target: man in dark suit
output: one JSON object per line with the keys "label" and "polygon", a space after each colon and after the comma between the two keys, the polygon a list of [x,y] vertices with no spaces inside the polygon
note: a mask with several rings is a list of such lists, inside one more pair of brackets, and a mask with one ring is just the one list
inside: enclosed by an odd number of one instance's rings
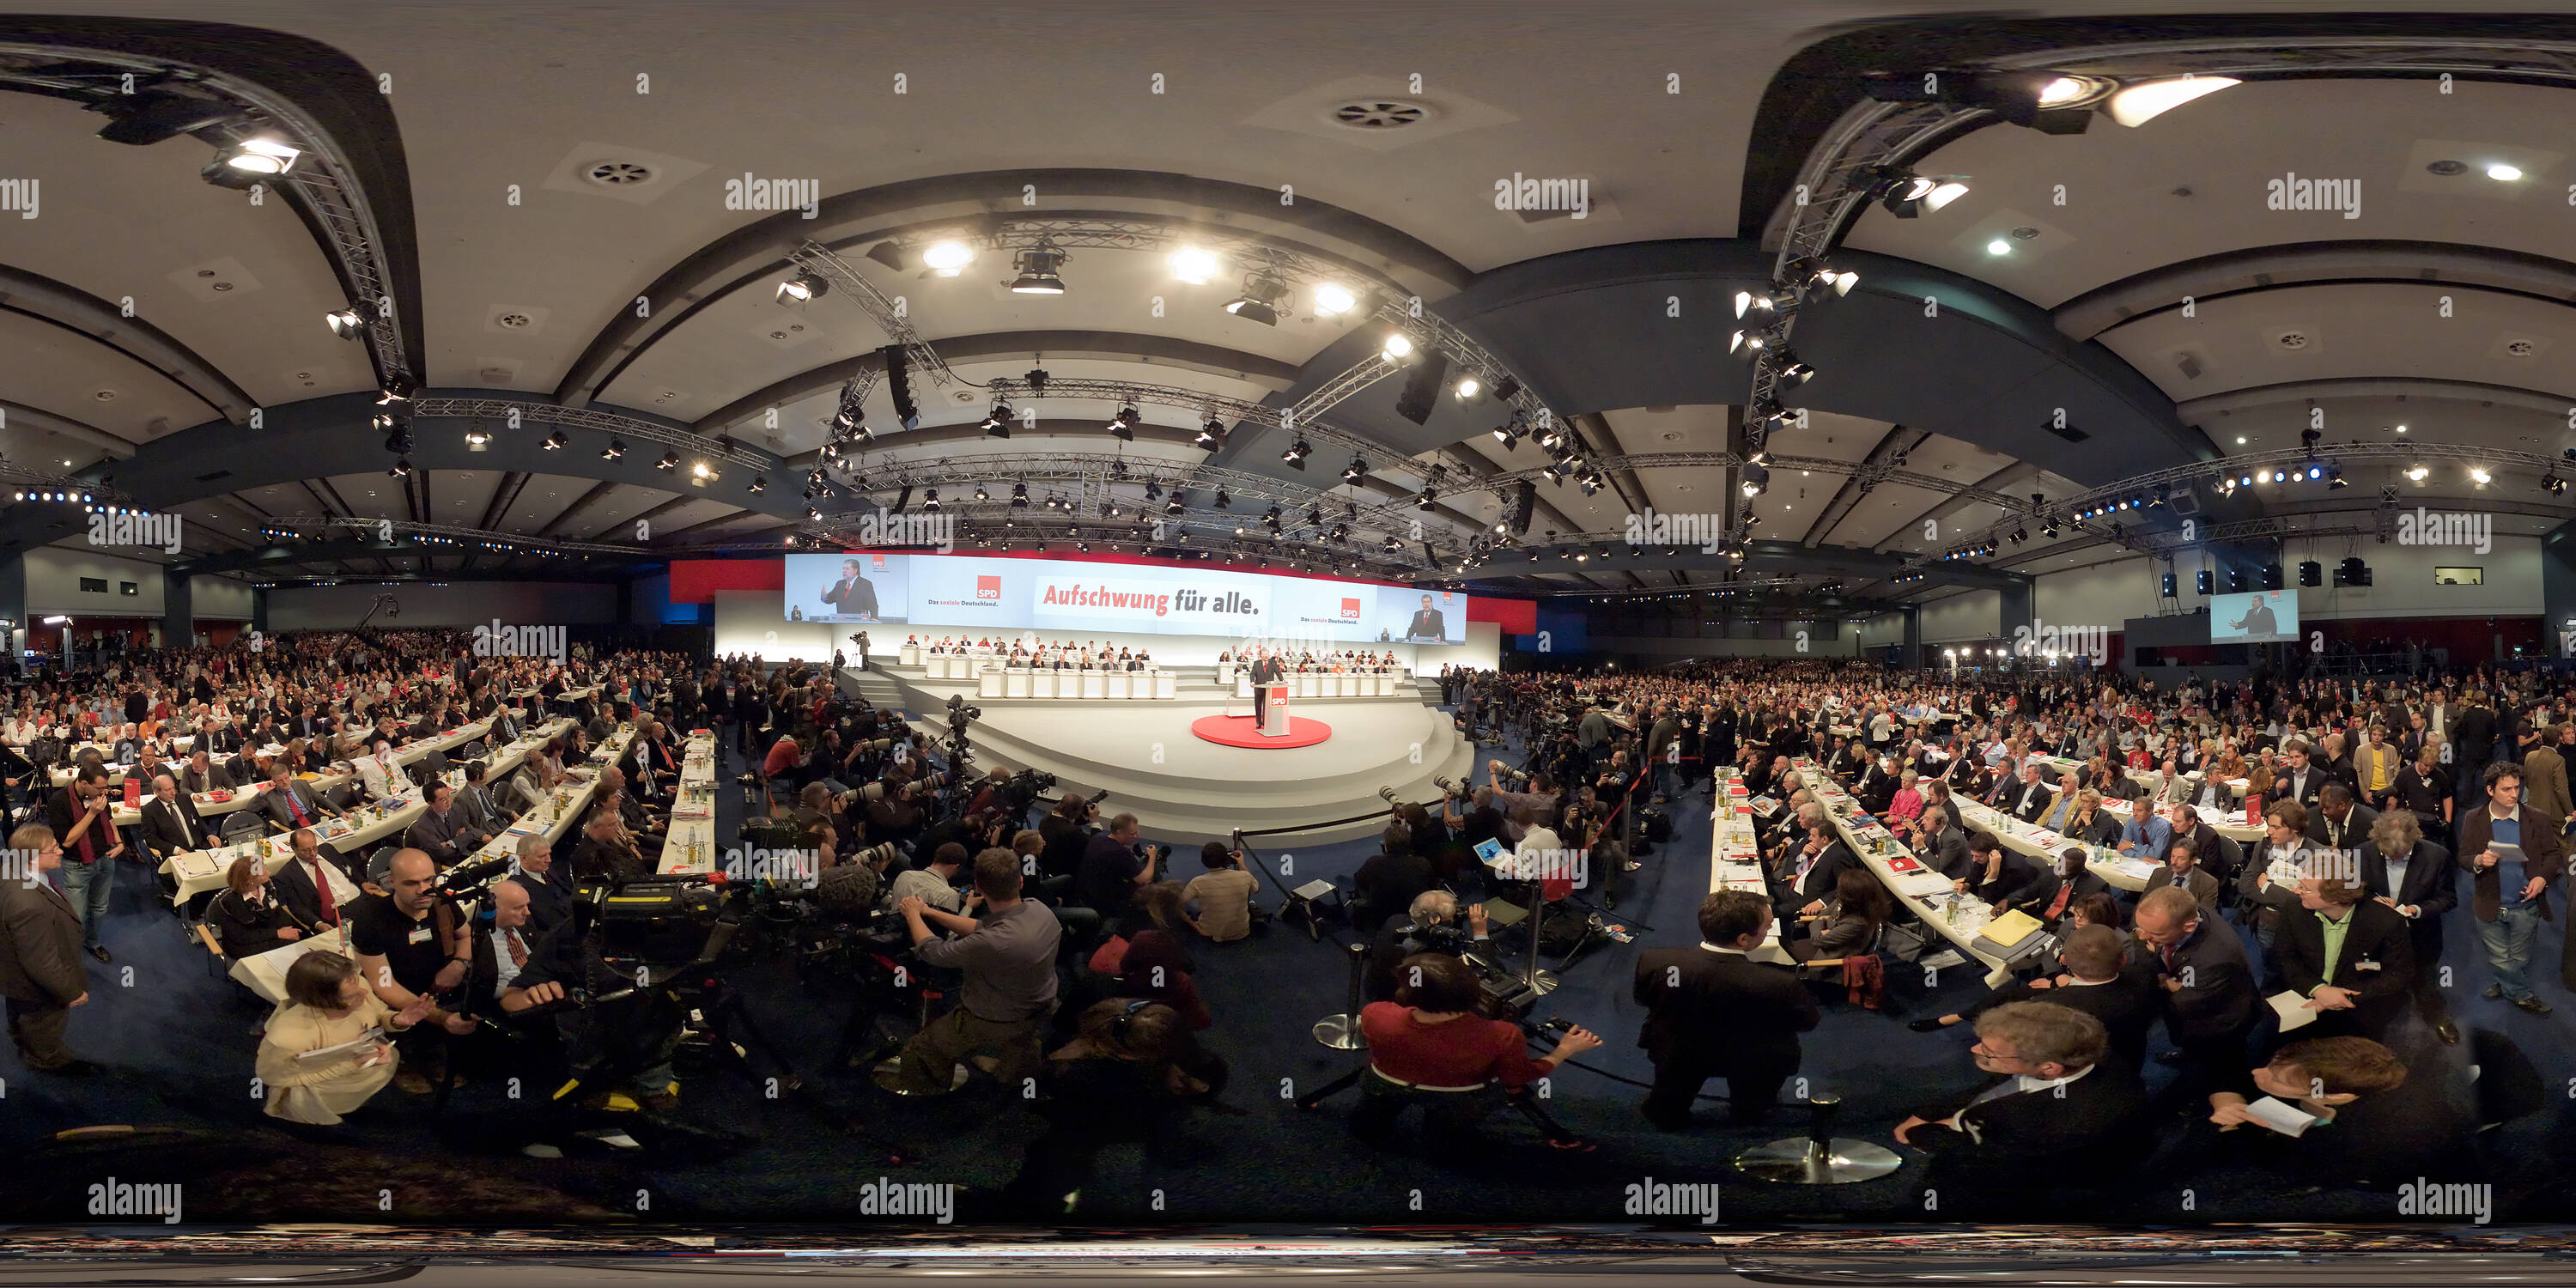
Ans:
{"label": "man in dark suit", "polygon": [[1817,1027],[1820,1017],[1814,1000],[1789,968],[1752,962],[1748,954],[1762,945],[1775,918],[1762,897],[1747,891],[1715,891],[1704,898],[1697,915],[1703,942],[1688,948],[1650,950],[1640,956],[1632,998],[1650,1010],[1639,1040],[1656,1067],[1653,1089],[1642,1106],[1645,1117],[1661,1129],[1680,1130],[1689,1124],[1693,1100],[1710,1076],[1727,1078],[1732,1123],[1749,1126],[1768,1119],[1780,1088],[1801,1062],[1799,1034]]}
{"label": "man in dark suit", "polygon": [[65,1042],[70,1009],[90,1001],[86,973],[80,959],[84,935],[82,922],[52,879],[63,863],[63,851],[52,829],[32,823],[13,831],[8,847],[19,862],[33,865],[29,870],[0,873],[0,992],[4,997],[9,1030],[22,1062],[32,1071],[82,1074],[96,1072],[98,1066],[77,1056]]}
{"label": "man in dark suit", "polygon": [[2286,800],[2293,800],[2312,810],[2316,807],[2322,788],[2332,779],[2326,771],[2312,762],[2311,749],[2305,742],[2293,740],[2282,748],[2282,768],[2276,773],[2271,791],[2266,800],[2267,805]]}
{"label": "man in dark suit", "polygon": [[228,766],[213,761],[201,740],[192,751],[186,767],[180,771],[180,786],[185,793],[193,793],[234,788],[239,785]]}
{"label": "man in dark suit", "polygon": [[2316,809],[2311,813],[2306,833],[2309,839],[2325,847],[2338,850],[2356,850],[2363,843],[2380,814],[2376,809],[2357,803],[2355,793],[2344,782],[2330,781],[2320,790]]}
{"label": "man in dark suit", "polygon": [[309,826],[323,817],[338,817],[341,812],[320,799],[311,786],[296,778],[287,764],[281,759],[270,770],[270,789],[260,800],[257,807],[281,830],[288,831]]}
{"label": "man in dark suit", "polygon": [[2045,1002],[2003,1004],[1977,1018],[1973,1058],[1987,1079],[1976,1088],[1919,1109],[1896,1127],[1895,1140],[1933,1154],[1931,1184],[1946,1200],[1957,1194],[1969,1205],[2044,1200],[2090,1178],[2109,1182],[2145,1152],[2147,1099],[2134,1074],[2118,1065],[2104,1023],[2087,1012]]}
{"label": "man in dark suit", "polygon": [[1913,849],[1919,859],[1954,880],[1975,880],[1976,866],[1970,852],[1966,836],[1951,820],[1946,809],[1940,806],[1926,806],[1917,820]]}
{"label": "man in dark suit", "polygon": [[1821,912],[1827,899],[1833,897],[1842,872],[1861,864],[1856,854],[1841,840],[1825,816],[1822,805],[1811,801],[1800,805],[1796,823],[1805,830],[1804,839],[1792,842],[1783,862],[1783,877],[1791,892],[1784,902],[1793,914]]}
{"label": "man in dark suit", "polygon": [[[2480,942],[2495,977],[2485,995],[2502,998],[2533,1014],[2548,1014],[2553,1008],[2531,991],[2526,971],[2541,921],[2553,920],[2548,900],[2549,888],[2563,872],[2567,851],[2559,820],[2542,814],[2521,801],[2522,769],[2511,762],[2496,762],[2481,772],[2486,801],[2458,818],[2458,858],[2473,877],[2472,909]],[[2562,981],[2576,988],[2576,947],[2562,954]]]}
{"label": "man in dark suit", "polygon": [[2170,839],[2167,844],[2163,868],[2148,878],[2142,894],[2157,888],[2174,888],[2183,890],[2190,894],[2206,916],[2215,917],[2221,888],[2215,877],[2200,868],[2197,854],[2186,837]]}
{"label": "man in dark suit", "polygon": [[874,620],[879,612],[878,600],[872,584],[861,573],[861,562],[855,559],[845,559],[842,564],[842,578],[821,593],[821,599],[842,617]]}
{"label": "man in dark suit", "polygon": [[152,796],[142,804],[141,813],[143,839],[152,852],[164,859],[174,852],[219,847],[222,843],[215,829],[206,824],[198,814],[190,797],[180,794],[172,777],[165,772],[152,780]]}
{"label": "man in dark suit", "polygon": [[2274,949],[2278,971],[2285,986],[2307,998],[2319,1015],[2315,1023],[2300,1030],[2300,1037],[2358,1036],[2378,1040],[2401,1014],[2414,988],[2415,963],[2406,920],[2390,907],[2371,901],[2359,880],[2332,876],[2304,878],[2300,883],[2300,907],[2283,916]]}
{"label": "man in dark suit", "polygon": [[553,861],[550,844],[543,834],[519,837],[517,848],[517,871],[507,878],[527,890],[530,907],[530,925],[535,934],[541,935],[569,919],[573,898],[573,888],[568,872]]}
{"label": "man in dark suit", "polygon": [[2134,919],[2134,958],[2153,973],[2164,992],[2164,1022],[2178,1049],[2166,1058],[2183,1071],[2166,1093],[2178,1103],[2197,1103],[2223,1078],[2232,1077],[2246,1057],[2246,1046],[2260,1003],[2257,985],[2235,930],[2217,918],[2205,916],[2188,891],[2168,887],[2149,891],[2140,901]]}
{"label": "man in dark suit", "polygon": [[1996,909],[2003,908],[2022,896],[2041,879],[2038,868],[2024,855],[2007,847],[1993,833],[1980,830],[1969,839],[1970,870],[1967,876],[1952,878],[1961,892]]}
{"label": "man in dark suit", "polygon": [[2038,871],[2036,879],[1998,911],[2015,910],[2027,913],[2048,926],[2056,926],[2075,903],[2093,893],[2108,892],[2111,888],[2100,875],[2090,871],[2083,849],[2070,847],[2059,855],[2054,865]]}
{"label": "man in dark suit", "polygon": [[443,870],[465,860],[488,839],[489,835],[473,828],[456,806],[453,789],[443,782],[434,782],[427,791],[426,811],[414,821],[406,833],[405,845],[428,853]]}
{"label": "man in dark suit", "polygon": [[2383,815],[2358,855],[2361,879],[2375,900],[2407,919],[2415,964],[2415,993],[2419,1008],[2445,1044],[2456,1044],[2460,1033],[2451,1018],[2444,992],[2439,986],[2444,916],[2456,906],[2455,868],[2448,850],[2421,837],[2420,823],[2411,811],[2401,810]]}
{"label": "man in dark suit", "polygon": [[2035,758],[2025,762],[2020,781],[2007,789],[1997,802],[1997,806],[2024,823],[2035,822],[2053,801],[2053,795],[2044,777],[2042,764]]}
{"label": "man in dark suit", "polygon": [[1410,641],[1421,642],[1434,642],[1445,640],[1444,616],[1434,605],[1434,596],[1426,594],[1420,598],[1421,607],[1411,618],[1406,631],[1406,638]]}
{"label": "man in dark suit", "polygon": [[2121,1067],[2134,1075],[2143,1068],[2148,1029],[2160,1012],[2158,991],[2144,971],[2124,961],[2125,946],[2119,932],[2107,926],[2082,926],[2066,935],[2058,957],[2065,973],[2016,982],[1995,991],[1959,1013],[1910,1021],[1908,1028],[1921,1033],[1972,1021],[2001,1006],[2019,1002],[2044,1002],[2090,1013],[2104,1025],[2112,1052]]}

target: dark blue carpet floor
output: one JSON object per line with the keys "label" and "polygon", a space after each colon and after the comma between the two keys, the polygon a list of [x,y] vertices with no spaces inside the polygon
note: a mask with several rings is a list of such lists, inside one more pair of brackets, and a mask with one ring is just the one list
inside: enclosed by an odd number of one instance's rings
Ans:
{"label": "dark blue carpet floor", "polygon": [[[897,1099],[830,1061],[849,1004],[833,985],[801,986],[786,967],[752,962],[733,971],[753,1015],[830,1109],[821,1115],[763,1084],[711,1073],[684,1078],[682,1120],[736,1132],[742,1143],[537,1161],[519,1156],[533,1104],[509,1099],[501,1079],[478,1079],[436,1120],[426,1102],[389,1090],[335,1140],[293,1138],[268,1123],[251,1094],[252,1028],[263,1012],[217,975],[144,880],[128,875],[106,934],[116,965],[91,967],[94,1003],[76,1012],[71,1041],[110,1072],[79,1082],[31,1074],[0,1053],[0,1149],[24,1159],[56,1130],[102,1123],[170,1127],[197,1134],[217,1159],[342,1180],[322,1197],[301,1191],[280,1211],[252,1190],[191,1196],[191,1214],[394,1220],[432,1210],[470,1220],[478,1183],[556,1191],[599,1212],[667,1219],[778,1221],[856,1219],[856,1186],[877,1177],[964,1185],[966,1220],[986,1214],[1041,1124],[1015,1091],[982,1083],[935,1101]],[[1598,1145],[1589,1154],[1551,1150],[1513,1114],[1497,1115],[1474,1152],[1438,1152],[1413,1137],[1384,1150],[1353,1141],[1343,1127],[1353,1092],[1310,1114],[1289,1099],[1357,1066],[1358,1056],[1318,1046],[1308,1028],[1346,1005],[1348,951],[1277,924],[1244,944],[1200,947],[1199,984],[1218,1021],[1207,1042],[1232,1063],[1229,1112],[1195,1112],[1182,1144],[1151,1161],[1137,1146],[1114,1146],[1100,1156],[1075,1220],[1396,1222],[1621,1221],[1626,1186],[1643,1180],[1723,1182],[1728,1221],[1956,1219],[1963,1196],[1929,1207],[1918,1163],[1876,1183],[1807,1189],[1760,1186],[1733,1176],[1725,1161],[1744,1146],[1801,1130],[1796,1111],[1762,1133],[1730,1132],[1711,1105],[1691,1132],[1652,1130],[1635,1112],[1642,1090],[1581,1069],[1560,1071],[1545,1102],[1556,1117]],[[1965,1030],[1914,1035],[1903,1021],[1960,1007],[1984,991],[1968,969],[1950,969],[1928,986],[1919,968],[1893,967],[1889,1010],[1875,1014],[1830,998],[1823,1026],[1805,1040],[1804,1091],[1842,1097],[1844,1135],[1878,1141],[1928,1094],[1974,1083]],[[1634,1043],[1643,1012],[1628,1000],[1631,965],[1643,946],[1696,942],[1693,914],[1708,884],[1705,793],[1675,810],[1681,834],[1623,880],[1613,917],[1638,930],[1637,945],[1609,945],[1573,965],[1537,1013],[1578,1021],[1609,1041],[1582,1063],[1641,1082],[1652,1070]],[[2291,1192],[2275,1177],[2168,1149],[2164,1167],[2074,1214],[2097,1221],[2388,1220],[2398,1216],[2391,1196],[2357,1191]],[[2445,961],[2460,1023],[2509,1035],[2559,1088],[2576,1068],[2576,1004],[2544,969],[2538,987],[2561,1011],[2544,1020],[2477,997],[2487,978],[2462,908]],[[2504,1218],[2555,1219],[2572,1213],[2552,1161],[2576,1155],[2563,1104],[2489,1132],[2485,1150]],[[1348,876],[1375,847],[1371,841],[1307,848],[1277,842],[1257,847],[1268,861],[1293,855],[1298,880]],[[60,1219],[58,1186],[103,1178],[20,1172],[6,1180],[14,1219]],[[393,1208],[379,1208],[376,1173],[401,1174]],[[741,806],[726,792],[719,826],[730,837]],[[2560,930],[2546,929],[2538,960],[2556,962]],[[2461,1050],[2433,1047],[2433,1062],[2464,1063]],[[915,1162],[887,1166],[888,1143]]]}

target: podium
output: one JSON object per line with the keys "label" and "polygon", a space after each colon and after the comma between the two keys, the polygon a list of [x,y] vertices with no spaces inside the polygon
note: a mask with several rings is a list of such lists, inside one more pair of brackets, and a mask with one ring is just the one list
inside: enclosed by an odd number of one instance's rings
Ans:
{"label": "podium", "polygon": [[1260,708],[1258,729],[1261,736],[1288,736],[1291,731],[1291,720],[1289,712],[1289,689],[1287,685],[1276,682],[1257,686],[1256,691]]}

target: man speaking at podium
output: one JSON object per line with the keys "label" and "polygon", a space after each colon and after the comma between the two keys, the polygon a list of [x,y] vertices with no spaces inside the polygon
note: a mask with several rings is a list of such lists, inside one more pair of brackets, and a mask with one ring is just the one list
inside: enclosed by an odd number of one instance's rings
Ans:
{"label": "man speaking at podium", "polygon": [[1286,665],[1280,657],[1265,650],[1252,664],[1248,675],[1254,694],[1256,727],[1264,734],[1284,735],[1287,731],[1287,723],[1283,718],[1274,731],[1270,715],[1273,693],[1285,687]]}
{"label": "man speaking at podium", "polygon": [[1434,606],[1434,596],[1426,594],[1421,597],[1421,607],[1413,616],[1406,630],[1406,641],[1412,643],[1445,642],[1445,625],[1443,613]]}

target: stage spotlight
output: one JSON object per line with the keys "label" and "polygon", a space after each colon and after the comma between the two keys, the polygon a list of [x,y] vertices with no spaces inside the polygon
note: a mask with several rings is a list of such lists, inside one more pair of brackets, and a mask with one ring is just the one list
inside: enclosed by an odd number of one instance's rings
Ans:
{"label": "stage spotlight", "polygon": [[1815,369],[1797,359],[1793,353],[1785,347],[1779,350],[1779,366],[1776,373],[1779,381],[1791,387],[1802,385],[1812,379],[1816,374]]}
{"label": "stage spotlight", "polygon": [[2492,482],[2492,475],[2486,468],[2473,466],[2468,469],[2468,476],[2475,485],[2482,488]]}
{"label": "stage spotlight", "polygon": [[404,373],[397,372],[387,377],[380,389],[377,406],[390,406],[397,403],[409,401],[417,391],[417,383]]}
{"label": "stage spotlight", "polygon": [[1286,449],[1281,454],[1281,460],[1293,468],[1304,471],[1306,458],[1311,454],[1311,446],[1300,436]]}
{"label": "stage spotlight", "polygon": [[1424,511],[1430,511],[1434,506],[1438,497],[1437,489],[1426,485],[1416,497],[1417,508]]}
{"label": "stage spotlight", "polygon": [[956,240],[942,240],[930,244],[922,251],[922,262],[934,274],[943,277],[956,277],[975,259],[975,251],[969,246]]}
{"label": "stage spotlight", "polygon": [[1247,276],[1242,293],[1225,305],[1225,311],[1237,317],[1275,327],[1279,317],[1277,305],[1287,294],[1286,282],[1269,274],[1257,273]]}
{"label": "stage spotlight", "polygon": [[1029,505],[1027,485],[1023,482],[1018,482],[1013,485],[1010,502],[1011,507],[1017,509],[1026,509]]}
{"label": "stage spotlight", "polygon": [[1506,451],[1516,448],[1519,437],[1518,421],[1512,421],[1495,427],[1491,433]]}
{"label": "stage spotlight", "polygon": [[1319,283],[1313,288],[1312,301],[1315,312],[1322,315],[1332,316],[1347,312],[1357,306],[1357,298],[1350,290],[1335,283]]}
{"label": "stage spotlight", "polygon": [[398,459],[394,466],[389,469],[388,476],[399,479],[408,477],[412,471],[412,464],[406,456]]}
{"label": "stage spotlight", "polygon": [[375,310],[371,303],[357,302],[338,310],[326,313],[326,322],[333,334],[344,339],[354,339],[363,332],[375,316]]}
{"label": "stage spotlight", "polygon": [[300,157],[300,150],[279,140],[264,137],[246,140],[220,149],[201,171],[201,177],[216,186],[244,191],[289,171]]}
{"label": "stage spotlight", "polygon": [[478,424],[469,427],[465,432],[464,439],[470,451],[486,451],[492,436],[489,431]]}
{"label": "stage spotlight", "polygon": [[1214,497],[1214,507],[1222,510],[1230,508],[1230,496],[1226,488],[1220,485]]}
{"label": "stage spotlight", "polygon": [[1133,406],[1122,406],[1107,426],[1108,432],[1114,437],[1122,441],[1133,442],[1135,428],[1141,421],[1141,416]]}
{"label": "stage spotlight", "polygon": [[2541,490],[2550,495],[2563,497],[2567,490],[2567,481],[2560,478],[2553,471],[2544,475],[2539,485]]}
{"label": "stage spotlight", "polygon": [[1367,474],[1367,465],[1363,458],[1355,455],[1342,472],[1342,478],[1347,483],[1357,484]]}
{"label": "stage spotlight", "polygon": [[2328,489],[2339,489],[2348,486],[2348,481],[2344,478],[2340,465],[2327,465],[2322,468],[2323,477]]}
{"label": "stage spotlight", "polygon": [[1381,354],[1382,359],[1390,363],[1401,363],[1409,359],[1416,349],[1409,337],[1400,332],[1388,334],[1382,343]]}
{"label": "stage spotlight", "polygon": [[1733,296],[1735,318],[1743,319],[1750,313],[1760,318],[1767,318],[1777,311],[1777,303],[1769,294],[1746,291],[1739,291]]}
{"label": "stage spotlight", "polygon": [[1049,244],[1021,251],[1015,257],[1017,275],[1008,288],[1013,294],[1062,295],[1066,290],[1060,271],[1067,256]]}
{"label": "stage spotlight", "polygon": [[1216,451],[1223,445],[1226,435],[1226,426],[1221,420],[1211,415],[1196,434],[1194,444],[1201,449],[1207,451]]}
{"label": "stage spotlight", "polygon": [[997,401],[978,426],[989,437],[1008,439],[1011,435],[1010,422],[1013,410],[1007,403]]}
{"label": "stage spotlight", "polygon": [[783,282],[776,288],[775,297],[777,302],[783,305],[803,304],[829,291],[830,285],[829,280],[810,270],[802,270],[793,277]]}
{"label": "stage spotlight", "polygon": [[1158,482],[1149,479],[1144,490],[1144,499],[1149,502],[1161,499],[1162,494]]}
{"label": "stage spotlight", "polygon": [[2125,86],[2111,95],[2105,109],[2114,121],[2125,127],[2137,127],[2173,108],[2242,82],[2231,76],[2185,76]]}
{"label": "stage spotlight", "polygon": [[679,460],[675,453],[667,452],[655,464],[656,470],[667,471],[676,469],[679,464]]}
{"label": "stage spotlight", "polygon": [[1729,354],[1749,360],[1757,356],[1767,343],[1765,337],[1759,332],[1739,330],[1731,334]]}
{"label": "stage spotlight", "polygon": [[2421,463],[2417,463],[2409,466],[2403,473],[2409,481],[2422,482],[2429,476],[2429,468]]}
{"label": "stage spotlight", "polygon": [[[941,502],[937,488],[930,488],[926,490],[923,507],[925,511],[935,513],[941,510]],[[760,490],[755,485],[754,491]]]}
{"label": "stage spotlight", "polygon": [[1174,492],[1165,507],[1165,514],[1178,516],[1184,512],[1185,508],[1182,493]]}
{"label": "stage spotlight", "polygon": [[601,459],[610,460],[621,459],[627,450],[627,446],[620,439],[612,438],[611,443],[601,450]]}
{"label": "stage spotlight", "polygon": [[1741,489],[1744,496],[1751,497],[1759,495],[1766,491],[1770,472],[1766,466],[1747,463],[1741,470]]}
{"label": "stage spotlight", "polygon": [[804,510],[805,518],[809,521],[820,521],[823,516],[818,507],[810,504]]}
{"label": "stage spotlight", "polygon": [[570,440],[558,429],[546,437],[541,444],[543,450],[550,451],[562,450],[568,446]]}
{"label": "stage spotlight", "polygon": [[1216,255],[1202,248],[1186,245],[1172,253],[1167,261],[1174,276],[1185,283],[1193,285],[1205,285],[1209,278],[1221,270],[1221,265]]}
{"label": "stage spotlight", "polygon": [[1460,378],[1453,387],[1453,396],[1461,402],[1472,402],[1479,398],[1483,391],[1482,383],[1475,377],[1471,375]]}

